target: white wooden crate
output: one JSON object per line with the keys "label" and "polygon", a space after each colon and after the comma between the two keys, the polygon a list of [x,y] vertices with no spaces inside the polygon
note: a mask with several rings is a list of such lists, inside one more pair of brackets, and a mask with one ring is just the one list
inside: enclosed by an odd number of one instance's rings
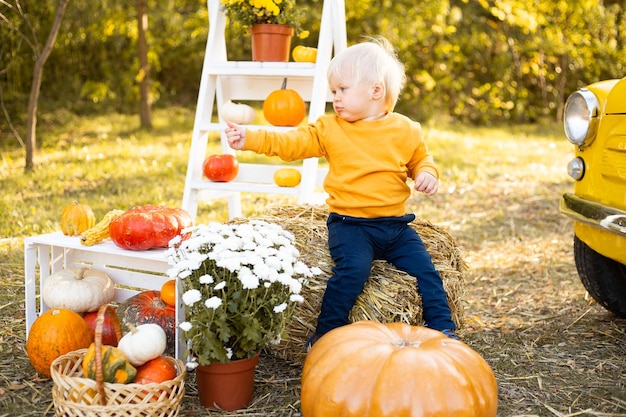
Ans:
{"label": "white wooden crate", "polygon": [[[169,279],[166,273],[169,267],[166,255],[166,249],[153,249],[145,251],[134,251],[121,249],[109,240],[92,246],[85,246],[80,243],[79,237],[66,236],[59,232],[25,238],[25,284],[26,330],[27,335],[35,319],[50,308],[42,301],[41,292],[43,282],[53,273],[69,267],[91,267],[107,273],[116,284],[114,302],[121,302],[143,290],[159,290],[165,281]],[[177,288],[176,329],[176,357],[183,360],[185,345],[178,324],[183,320],[184,314]]]}

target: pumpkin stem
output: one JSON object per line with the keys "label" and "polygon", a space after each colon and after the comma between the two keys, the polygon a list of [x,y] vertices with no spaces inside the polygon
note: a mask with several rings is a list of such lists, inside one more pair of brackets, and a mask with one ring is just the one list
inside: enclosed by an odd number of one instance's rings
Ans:
{"label": "pumpkin stem", "polygon": [[136,334],[137,332],[137,328],[134,324],[130,323],[126,323],[126,325],[131,333]]}
{"label": "pumpkin stem", "polygon": [[421,341],[412,341],[405,339],[400,340],[392,341],[391,344],[398,347],[418,347],[421,345]]}
{"label": "pumpkin stem", "polygon": [[82,280],[84,277],[85,273],[87,269],[88,268],[77,268],[76,275],[75,279],[76,278],[78,280]]}
{"label": "pumpkin stem", "polygon": [[287,81],[287,77],[284,77],[281,88],[281,90],[285,90],[286,89]]}

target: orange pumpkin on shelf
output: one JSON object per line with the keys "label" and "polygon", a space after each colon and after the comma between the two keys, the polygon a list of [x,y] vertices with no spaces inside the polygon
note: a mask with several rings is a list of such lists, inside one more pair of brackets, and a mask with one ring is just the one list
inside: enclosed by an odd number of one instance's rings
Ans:
{"label": "orange pumpkin on shelf", "polygon": [[485,360],[467,345],[460,341],[451,339],[436,330],[400,323],[383,324],[371,321],[360,321],[331,331],[318,340],[307,355],[302,375],[301,408],[304,417],[340,416],[349,417],[385,417],[408,416],[432,417],[439,416],[475,417],[495,417],[497,413],[498,397],[497,383],[493,372]]}
{"label": "orange pumpkin on shelf", "polygon": [[67,309],[51,309],[39,316],[34,322],[30,329],[27,340],[26,347],[27,356],[37,372],[46,376],[51,377],[50,366],[55,359],[64,354],[80,349],[89,347],[93,339],[93,333],[83,318],[77,313]]}
{"label": "orange pumpkin on shelf", "polygon": [[286,88],[287,78],[284,78],[281,89],[273,91],[268,95],[263,104],[263,113],[267,121],[273,125],[278,126],[295,126],[302,122],[306,115],[306,104],[296,90]]}

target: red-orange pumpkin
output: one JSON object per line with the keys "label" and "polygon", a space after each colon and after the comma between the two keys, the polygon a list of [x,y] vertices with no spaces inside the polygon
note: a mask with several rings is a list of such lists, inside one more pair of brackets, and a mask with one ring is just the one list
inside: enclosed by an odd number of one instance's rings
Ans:
{"label": "red-orange pumpkin", "polygon": [[113,219],[109,225],[109,230],[112,241],[118,246],[124,249],[135,250],[145,250],[156,247],[167,247],[170,240],[179,235],[183,229],[192,225],[193,221],[189,213],[182,209],[163,206],[145,205],[132,208],[120,216]]}
{"label": "red-orange pumpkin", "polygon": [[27,356],[37,372],[46,376],[51,377],[50,366],[54,360],[60,356],[75,350],[89,347],[93,339],[93,333],[87,324],[78,313],[65,309],[51,309],[39,316],[34,322],[29,332],[26,347]]}
{"label": "red-orange pumpkin", "polygon": [[[103,314],[102,337],[102,344],[116,347],[118,342],[118,334],[122,334],[121,325],[116,313],[116,307],[112,306],[107,306]],[[99,311],[87,312],[83,317],[94,334],[96,329],[96,321]]]}
{"label": "red-orange pumpkin", "polygon": [[174,356],[175,350],[176,319],[175,314],[175,307],[167,304],[162,300],[160,291],[156,290],[148,290],[139,293],[121,303],[117,309],[117,314],[123,329],[126,332],[131,330],[129,324],[136,326],[146,323],[152,323],[160,325],[166,333],[167,345],[165,354]]}
{"label": "red-orange pumpkin", "polygon": [[295,126],[304,120],[306,113],[306,106],[304,101],[300,95],[295,90],[286,88],[287,78],[284,78],[281,89],[273,91],[268,95],[263,104],[263,112],[267,121],[273,125],[278,126]]}
{"label": "red-orange pumpkin", "polygon": [[361,321],[332,330],[317,341],[308,354],[304,366],[302,379],[301,404],[303,417],[341,416],[348,417],[425,417],[444,416],[467,417],[496,417],[498,396],[496,379],[490,367],[480,355],[462,342],[448,338],[441,333],[428,328],[400,323],[383,324],[369,321]]}
{"label": "red-orange pumpkin", "polygon": [[177,369],[174,360],[168,356],[160,356],[145,363],[137,368],[137,373],[133,382],[142,384],[153,383],[158,383],[174,379],[177,375]]}

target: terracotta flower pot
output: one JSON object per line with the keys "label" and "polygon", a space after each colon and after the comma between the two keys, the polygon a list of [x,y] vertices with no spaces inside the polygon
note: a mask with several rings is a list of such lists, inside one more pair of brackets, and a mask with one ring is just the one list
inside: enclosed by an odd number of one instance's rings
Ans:
{"label": "terracotta flower pot", "polygon": [[288,25],[270,24],[255,24],[250,27],[250,31],[252,40],[252,61],[280,62],[288,62],[291,45],[291,41],[294,34],[294,28]]}
{"label": "terracotta flower pot", "polygon": [[198,394],[201,405],[209,409],[231,411],[245,408],[252,402],[254,389],[254,380],[255,370],[259,360],[260,351],[253,358],[237,360],[229,363],[215,363],[204,366],[198,366],[196,369],[196,374]]}

